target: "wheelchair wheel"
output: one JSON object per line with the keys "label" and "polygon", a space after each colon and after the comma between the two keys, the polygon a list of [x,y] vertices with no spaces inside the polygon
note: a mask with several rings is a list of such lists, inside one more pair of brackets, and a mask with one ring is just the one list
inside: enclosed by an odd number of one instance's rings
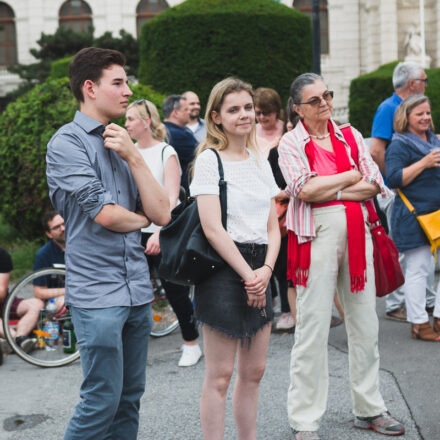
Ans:
{"label": "wheelchair wheel", "polygon": [[48,277],[55,279],[64,284],[65,273],[65,269],[57,268],[50,268],[36,271],[23,277],[16,285],[7,297],[3,310],[3,322],[4,332],[7,340],[16,354],[24,360],[34,365],[41,367],[58,367],[67,365],[73,362],[79,358],[80,354],[77,348],[75,352],[71,353],[65,353],[63,347],[63,340],[62,331],[64,322],[70,318],[70,312],[65,308],[51,317],[53,333],[51,338],[46,338],[50,335],[45,331],[45,323],[49,319],[49,315],[45,308],[40,311],[38,322],[32,333],[29,336],[37,341],[31,351],[27,353],[16,343],[11,331],[17,323],[14,316],[10,316],[13,308],[13,304],[20,300],[34,298],[33,285],[33,281],[41,277]]}

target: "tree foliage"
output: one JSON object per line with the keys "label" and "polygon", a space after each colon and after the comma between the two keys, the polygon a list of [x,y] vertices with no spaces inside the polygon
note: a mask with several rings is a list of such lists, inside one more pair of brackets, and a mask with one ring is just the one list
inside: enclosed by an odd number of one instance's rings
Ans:
{"label": "tree foliage", "polygon": [[198,93],[204,104],[214,84],[232,74],[250,82],[255,87],[263,86],[275,88],[282,96],[287,96],[290,84],[297,75],[311,69],[312,40],[310,18],[296,10],[270,0],[188,0],[177,6],[166,10],[143,25],[140,41],[140,65],[138,78],[140,82],[152,85],[155,89],[167,94],[181,92],[191,89]]}
{"label": "tree foliage", "polygon": [[[2,191],[0,191],[0,210],[5,221],[17,229],[24,237],[32,238],[41,236],[41,218],[44,210],[51,209],[45,172],[45,159],[47,144],[54,133],[63,125],[71,121],[77,108],[77,104],[70,92],[68,77],[59,79],[49,79],[41,84],[35,85],[33,89],[9,104],[0,116],[0,137],[3,141],[0,145],[0,174],[2,178]],[[131,100],[142,98],[147,98],[160,107],[164,96],[157,93],[147,86],[138,85],[132,87],[133,93]],[[116,123],[123,124],[124,120],[120,118]]]}
{"label": "tree foliage", "polygon": [[19,64],[9,67],[8,70],[19,75],[24,80],[24,84],[18,90],[11,92],[10,96],[15,97],[32,88],[33,84],[37,83],[41,83],[47,79],[51,72],[51,65],[53,61],[71,56],[83,48],[93,46],[98,47],[115,49],[121,51],[127,57],[127,73],[131,75],[136,75],[138,68],[138,42],[133,36],[124,30],[119,30],[119,37],[114,37],[111,32],[106,32],[101,36],[97,38],[93,38],[93,28],[89,28],[88,32],[75,32],[69,28],[58,27],[54,34],[48,34],[42,33],[40,38],[37,42],[39,48],[31,48],[30,53],[39,61],[31,64]]}

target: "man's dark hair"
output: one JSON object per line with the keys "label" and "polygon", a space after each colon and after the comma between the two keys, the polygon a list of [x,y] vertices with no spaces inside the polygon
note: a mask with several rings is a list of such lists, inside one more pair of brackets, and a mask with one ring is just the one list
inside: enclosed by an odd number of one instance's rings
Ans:
{"label": "man's dark hair", "polygon": [[115,64],[124,67],[126,62],[125,56],[121,52],[114,50],[91,47],[80,50],[74,57],[69,66],[69,74],[71,91],[78,102],[84,102],[84,96],[82,91],[82,87],[86,80],[90,80],[96,83],[98,83],[102,75],[103,70]]}
{"label": "man's dark hair", "polygon": [[50,222],[52,221],[54,217],[58,215],[58,212],[54,211],[49,211],[45,212],[42,219],[42,223],[43,227],[46,232],[50,232],[49,223]]}
{"label": "man's dark hair", "polygon": [[163,115],[165,119],[169,118],[173,110],[179,110],[180,108],[180,101],[182,100],[186,100],[185,96],[175,94],[169,96],[164,99],[162,106]]}

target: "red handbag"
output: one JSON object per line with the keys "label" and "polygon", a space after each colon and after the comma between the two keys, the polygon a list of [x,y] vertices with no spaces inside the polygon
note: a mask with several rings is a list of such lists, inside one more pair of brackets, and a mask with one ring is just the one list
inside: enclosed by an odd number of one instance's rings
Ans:
{"label": "red handbag", "polygon": [[[393,241],[389,238],[380,222],[372,200],[364,202],[368,212],[368,220],[370,224],[370,231],[372,238],[375,275],[376,293],[376,297],[382,297],[394,291],[405,283],[404,276],[399,261],[399,253]],[[351,154],[353,159],[357,165],[359,165],[357,144],[351,129],[350,125],[339,127],[351,149]]]}

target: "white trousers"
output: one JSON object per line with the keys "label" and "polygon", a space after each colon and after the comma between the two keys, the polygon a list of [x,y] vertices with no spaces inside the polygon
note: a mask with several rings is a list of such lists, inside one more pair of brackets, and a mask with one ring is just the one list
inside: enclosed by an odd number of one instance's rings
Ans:
{"label": "white trousers", "polygon": [[[402,286],[385,297],[386,313],[395,311],[404,306],[405,300],[404,287]],[[431,256],[428,281],[426,285],[426,306],[433,307],[435,303],[436,294],[434,289],[435,269],[434,258]],[[392,239],[391,220],[392,208],[394,204],[395,196],[394,196],[384,198],[377,196],[378,203],[381,209],[386,215],[389,229],[389,235]],[[399,253],[399,261],[404,273],[406,273],[406,261],[405,257],[406,253]]]}
{"label": "white trousers", "polygon": [[344,205],[337,205],[328,207],[312,209],[317,235],[312,241],[311,250],[311,261],[307,287],[297,286],[297,319],[294,346],[291,353],[290,382],[288,393],[288,414],[289,422],[293,429],[300,431],[317,431],[320,420],[326,409],[328,392],[328,339],[334,294],[336,289],[345,314],[345,323],[348,337],[350,382],[354,414],[358,416],[375,416],[386,410],[379,388],[378,320],[376,312],[376,304],[372,241],[368,225],[366,231],[367,280],[364,291],[357,293],[351,292],[348,258],[346,218]]}
{"label": "white trousers", "polygon": [[[405,283],[403,287],[407,312],[407,320],[414,324],[419,324],[427,322],[429,318],[425,308],[426,304],[426,287],[430,276],[432,259],[432,255],[430,251],[430,246],[426,245],[413,249],[404,252],[406,262],[405,279]],[[434,317],[440,317],[440,281],[437,288],[434,312]]]}

